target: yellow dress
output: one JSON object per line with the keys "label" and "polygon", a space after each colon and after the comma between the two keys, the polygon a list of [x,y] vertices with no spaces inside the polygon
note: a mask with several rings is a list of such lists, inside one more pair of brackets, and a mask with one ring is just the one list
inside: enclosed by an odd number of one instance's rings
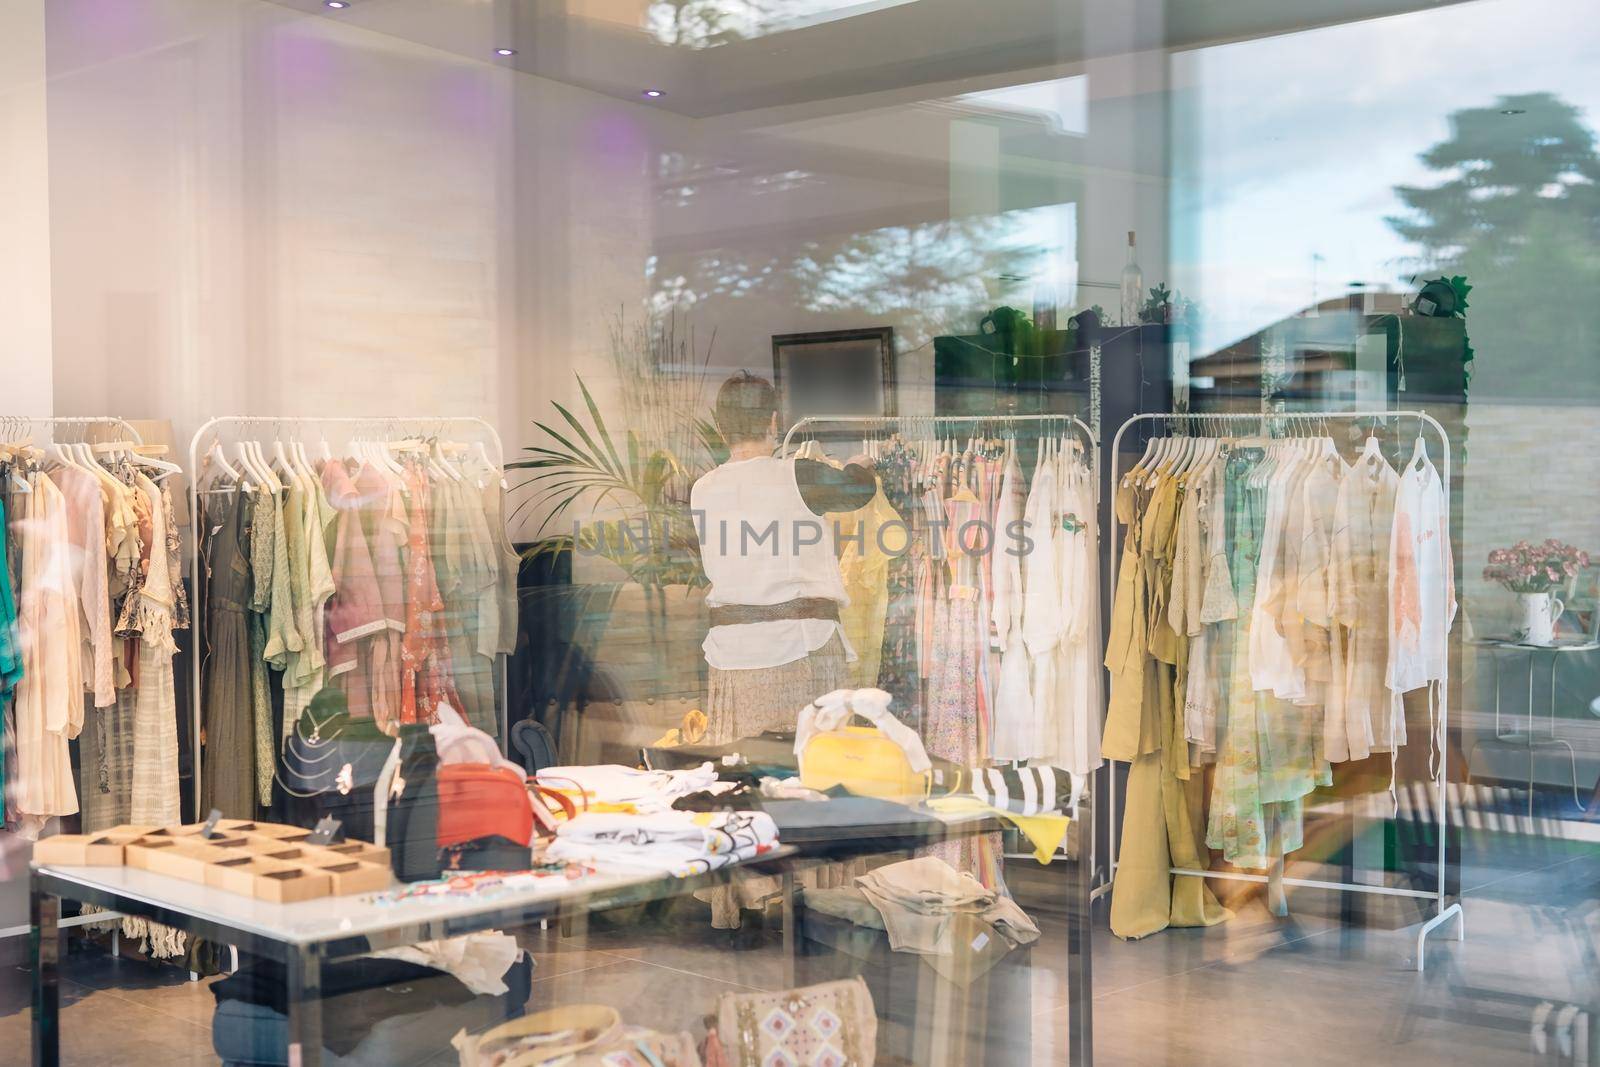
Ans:
{"label": "yellow dress", "polygon": [[841,609],[840,619],[849,643],[859,658],[848,667],[851,687],[877,687],[887,608],[887,578],[890,559],[906,550],[910,532],[884,494],[881,485],[870,503],[851,513],[829,513],[824,520],[834,525],[838,542],[844,546],[838,563],[849,603]]}
{"label": "yellow dress", "polygon": [[[1119,488],[1117,512],[1131,534],[1125,543],[1114,610],[1112,641],[1122,633],[1127,643],[1107,651],[1123,653],[1112,674],[1114,696],[1102,749],[1108,757],[1131,760],[1126,789],[1118,869],[1112,894],[1111,929],[1120,938],[1139,938],[1172,926],[1213,925],[1229,917],[1200,877],[1172,877],[1169,867],[1204,868],[1196,830],[1203,797],[1200,777],[1191,778],[1177,687],[1187,668],[1188,639],[1174,632],[1168,621],[1168,598],[1174,594],[1171,579],[1181,495],[1178,480],[1164,471],[1156,473],[1153,486]],[[1125,584],[1133,590],[1125,599]]]}

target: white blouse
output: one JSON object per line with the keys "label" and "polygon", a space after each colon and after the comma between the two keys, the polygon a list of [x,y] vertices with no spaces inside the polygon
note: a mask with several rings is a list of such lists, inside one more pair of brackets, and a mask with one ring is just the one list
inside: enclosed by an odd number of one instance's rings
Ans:
{"label": "white blouse", "polygon": [[[796,480],[794,459],[759,457],[725,463],[702,476],[691,489],[691,507],[701,531],[701,562],[710,584],[706,602],[709,607],[736,605],[775,605],[802,598],[832,599],[842,606],[849,603],[836,557],[833,524],[809,510]],[[836,633],[844,643],[848,659],[856,659],[839,622],[822,619],[789,619],[711,627],[702,645],[708,666],[722,670],[770,668],[797,661],[826,644]]]}

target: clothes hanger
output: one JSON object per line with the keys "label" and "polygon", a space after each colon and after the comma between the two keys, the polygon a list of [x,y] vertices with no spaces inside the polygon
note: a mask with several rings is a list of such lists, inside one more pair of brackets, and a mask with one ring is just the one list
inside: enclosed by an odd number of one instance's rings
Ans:
{"label": "clothes hanger", "polygon": [[285,487],[283,483],[272,469],[271,465],[260,442],[254,440],[247,442],[252,459],[263,482],[276,492],[281,492]]}
{"label": "clothes hanger", "polygon": [[95,451],[113,458],[121,459],[155,473],[151,475],[151,481],[159,482],[172,474],[181,473],[182,469],[179,465],[159,458],[155,455],[145,455],[132,442],[118,441],[93,446]]}
{"label": "clothes hanger", "polygon": [[62,442],[52,441],[47,450],[48,454],[63,466],[73,469],[82,469],[82,463],[73,454],[69,445]]}
{"label": "clothes hanger", "polygon": [[1431,462],[1428,454],[1426,442],[1424,437],[1420,432],[1416,438],[1412,456],[1407,466],[1414,471],[1422,471],[1423,465]]}
{"label": "clothes hanger", "polygon": [[1128,484],[1129,480],[1141,476],[1152,458],[1155,451],[1158,438],[1153,435],[1147,438],[1144,452],[1134,466],[1123,475],[1123,483]]}
{"label": "clothes hanger", "polygon": [[240,472],[231,465],[226,458],[218,439],[214,437],[206,454],[206,460],[208,464],[215,464],[220,471],[235,482],[242,481]]}
{"label": "clothes hanger", "polygon": [[271,451],[270,463],[275,474],[279,474],[293,482],[300,482],[301,474],[291,460],[281,436],[281,430],[276,429]]}
{"label": "clothes hanger", "polygon": [[235,442],[235,458],[241,470],[245,472],[255,483],[257,487],[264,487],[268,484],[256,467],[246,442],[242,441]]}
{"label": "clothes hanger", "polygon": [[16,440],[16,435],[21,432],[17,424],[7,419],[5,425],[7,459],[12,460],[8,465],[8,477],[13,491],[19,494],[29,494],[33,492],[33,486],[23,474],[19,454],[27,446],[28,442]]}
{"label": "clothes hanger", "polygon": [[307,453],[303,441],[297,438],[287,443],[288,454],[292,462],[302,475],[313,483],[320,483],[320,475]]}

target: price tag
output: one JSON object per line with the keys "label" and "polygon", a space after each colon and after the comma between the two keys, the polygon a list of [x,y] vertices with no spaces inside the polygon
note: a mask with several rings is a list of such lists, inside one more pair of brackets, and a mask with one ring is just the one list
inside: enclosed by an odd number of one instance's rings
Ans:
{"label": "price tag", "polygon": [[319,820],[306,842],[313,845],[327,845],[333,842],[342,825],[339,819],[329,816]]}
{"label": "price tag", "polygon": [[217,836],[216,826],[222,817],[222,813],[220,809],[212,809],[209,813],[208,817],[203,826],[201,832],[201,837],[208,839]]}

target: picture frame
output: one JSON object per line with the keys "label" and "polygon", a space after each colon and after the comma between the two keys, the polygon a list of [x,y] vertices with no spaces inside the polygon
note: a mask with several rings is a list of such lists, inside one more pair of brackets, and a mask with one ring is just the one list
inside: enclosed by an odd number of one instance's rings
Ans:
{"label": "picture frame", "polygon": [[773,335],[772,340],[774,386],[778,393],[784,426],[791,426],[802,417],[821,415],[850,415],[879,416],[896,414],[895,346],[892,326]]}

